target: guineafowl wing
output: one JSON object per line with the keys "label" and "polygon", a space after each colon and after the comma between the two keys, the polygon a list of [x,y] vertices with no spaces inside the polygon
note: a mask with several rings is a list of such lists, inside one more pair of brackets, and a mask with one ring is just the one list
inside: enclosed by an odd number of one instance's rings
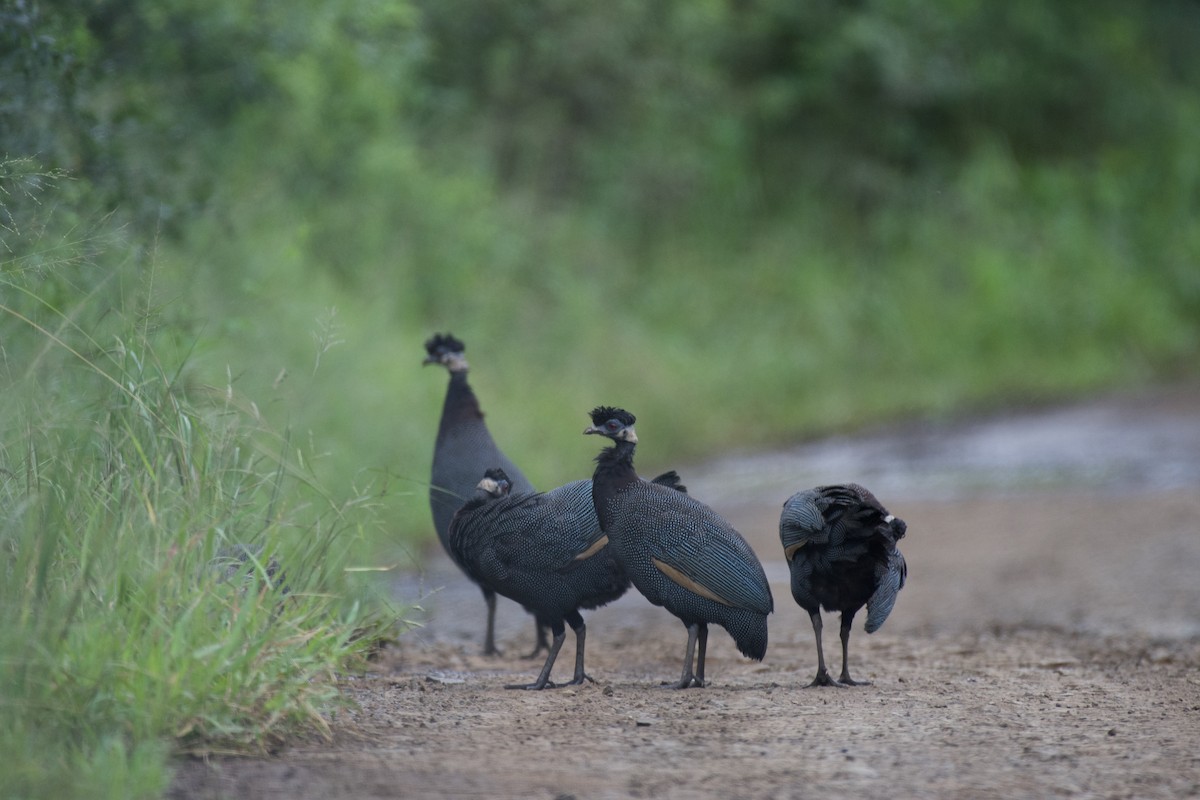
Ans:
{"label": "guineafowl wing", "polygon": [[823,544],[828,541],[829,533],[825,525],[825,519],[818,501],[820,496],[816,490],[808,490],[794,495],[785,502],[781,515],[779,532],[786,559],[791,563],[797,551],[808,544]]}
{"label": "guineafowl wing", "polygon": [[505,564],[546,571],[561,571],[598,552],[603,546],[603,535],[591,500],[591,481],[577,481],[544,493],[513,495],[497,500],[497,517],[502,523],[495,544],[498,559]]}
{"label": "guineafowl wing", "polygon": [[658,529],[672,532],[671,536],[650,544],[651,562],[668,578],[685,589],[725,605],[766,614],[773,610],[773,602],[764,571],[754,552],[736,530],[704,504],[670,489],[657,491],[660,497],[669,498],[668,502],[654,504],[651,523]]}
{"label": "guineafowl wing", "polygon": [[888,554],[888,561],[878,563],[876,567],[877,588],[867,602],[867,618],[864,629],[871,634],[880,628],[886,620],[895,604],[899,590],[904,586],[907,574],[906,562],[899,550],[893,547]]}

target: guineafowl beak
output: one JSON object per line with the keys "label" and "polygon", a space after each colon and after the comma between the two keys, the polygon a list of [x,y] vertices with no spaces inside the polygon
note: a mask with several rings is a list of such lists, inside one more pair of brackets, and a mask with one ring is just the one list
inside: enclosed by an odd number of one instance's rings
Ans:
{"label": "guineafowl beak", "polygon": [[620,440],[635,444],[638,440],[635,432],[632,426],[621,428],[614,434],[600,426],[590,425],[583,432],[583,434],[595,434],[607,436],[615,440]]}

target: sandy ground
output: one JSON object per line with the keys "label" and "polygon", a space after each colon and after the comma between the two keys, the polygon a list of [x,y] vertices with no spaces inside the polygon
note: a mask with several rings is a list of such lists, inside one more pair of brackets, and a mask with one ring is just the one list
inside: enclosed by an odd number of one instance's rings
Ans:
{"label": "sandy ground", "polygon": [[[1192,390],[1120,398],[963,424],[886,431],[683,469],[688,486],[743,531],[764,563],[776,602],[767,657],[762,664],[743,659],[720,628],[709,639],[708,688],[668,692],[656,684],[677,677],[686,635],[679,622],[635,593],[588,615],[588,670],[597,683],[542,692],[505,691],[504,683],[532,680],[541,664],[520,658],[532,643],[533,623],[514,603],[502,602],[497,630],[504,657],[482,658],[482,598],[440,553],[396,582],[399,597],[422,603],[427,622],[385,653],[372,674],[346,679],[346,690],[359,706],[334,720],[335,741],[297,744],[273,758],[181,761],[171,798],[564,798],[1055,797],[1143,798],[1200,796],[1200,393]],[[903,545],[911,577],[884,629],[867,637],[859,619],[851,643],[851,673],[873,685],[853,688],[805,688],[816,666],[808,617],[791,600],[776,532],[780,504],[795,488],[860,478],[910,527]],[[569,635],[554,677],[570,676],[574,641]],[[826,619],[826,651],[838,662],[836,619]]]}

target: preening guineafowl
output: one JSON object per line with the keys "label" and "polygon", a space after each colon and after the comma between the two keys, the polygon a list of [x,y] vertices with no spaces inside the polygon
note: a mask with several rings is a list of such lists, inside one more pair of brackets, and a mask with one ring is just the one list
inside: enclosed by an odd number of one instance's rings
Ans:
{"label": "preening guineafowl", "polygon": [[[464,343],[448,333],[435,335],[424,343],[427,354],[423,364],[440,364],[449,371],[449,382],[438,430],[433,457],[430,491],[430,505],[437,535],[444,548],[453,557],[448,538],[450,522],[456,511],[474,494],[476,486],[487,469],[495,467],[505,470],[514,492],[529,493],[535,490],[519,469],[502,453],[490,435],[477,399],[467,380],[468,369]],[[481,587],[487,606],[487,615],[484,654],[491,655],[498,653],[495,643],[495,592],[485,586]],[[536,646],[531,656],[550,646],[544,630],[539,624]]]}
{"label": "preening guineafowl", "polygon": [[[809,613],[816,640],[819,667],[811,686],[861,685],[866,682],[852,680],[847,669],[848,645],[852,621],[859,608],[867,607],[866,633],[877,631],[887,618],[906,579],[907,566],[895,543],[906,534],[906,522],[889,514],[871,492],[857,484],[823,486],[795,494],[784,503],[780,521],[780,538],[791,573],[791,591],[797,603]],[[821,609],[841,612],[842,672],[837,682],[827,672],[823,654]]]}
{"label": "preening guineafowl", "polygon": [[584,672],[585,624],[578,610],[599,607],[620,597],[630,585],[596,520],[592,505],[591,481],[575,481],[545,493],[510,493],[510,483],[503,469],[489,469],[478,486],[479,492],[456,513],[450,525],[449,542],[456,561],[480,585],[518,602],[554,634],[542,671],[534,683],[506,688],[537,689],[554,686],[548,679],[565,637],[565,623],[570,625],[576,636],[575,676],[567,684],[579,684],[590,678]]}
{"label": "preening guineafowl", "polygon": [[705,659],[709,623],[719,624],[731,634],[741,653],[761,661],[767,648],[767,615],[773,611],[773,600],[762,566],[748,544],[730,524],[705,505],[691,497],[639,479],[632,462],[636,448],[635,417],[623,409],[600,406],[591,412],[592,424],[583,433],[604,435],[615,443],[598,456],[592,483],[593,501],[600,525],[617,557],[632,582],[648,600],[677,616],[689,631],[681,678],[672,688],[702,687],[705,683]]}

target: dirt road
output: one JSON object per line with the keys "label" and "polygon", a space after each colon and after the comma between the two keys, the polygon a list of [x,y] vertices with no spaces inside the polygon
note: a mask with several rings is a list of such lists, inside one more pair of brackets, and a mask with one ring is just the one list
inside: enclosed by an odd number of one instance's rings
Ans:
{"label": "dirt road", "polygon": [[[298,744],[275,758],[180,763],[173,798],[555,798],[1052,797],[1142,798],[1200,796],[1200,393],[1194,387],[946,426],[923,426],[820,442],[776,453],[735,458],[681,470],[692,492],[735,522],[763,560],[776,598],[768,655],[761,665],[742,658],[722,630],[713,630],[706,690],[660,690],[658,681],[677,677],[686,635],[679,622],[634,593],[588,616],[588,670],[598,683],[538,693],[505,691],[503,683],[532,679],[540,663],[519,657],[533,643],[531,619],[509,602],[499,610],[500,659],[479,656],[484,608],[480,595],[436,552],[422,571],[397,581],[398,595],[424,605],[429,621],[386,654],[376,671],[345,684],[360,708],[335,721],[336,741]],[[851,671],[871,687],[808,689],[816,657],[807,616],[792,602],[776,533],[780,503],[796,488],[854,478],[870,486],[910,527],[903,545],[911,577],[884,629],[868,637],[858,621],[851,643]],[[643,472],[675,466],[657,461],[645,446]],[[570,636],[555,677],[571,672]],[[837,654],[836,624],[826,624],[827,650]]]}

